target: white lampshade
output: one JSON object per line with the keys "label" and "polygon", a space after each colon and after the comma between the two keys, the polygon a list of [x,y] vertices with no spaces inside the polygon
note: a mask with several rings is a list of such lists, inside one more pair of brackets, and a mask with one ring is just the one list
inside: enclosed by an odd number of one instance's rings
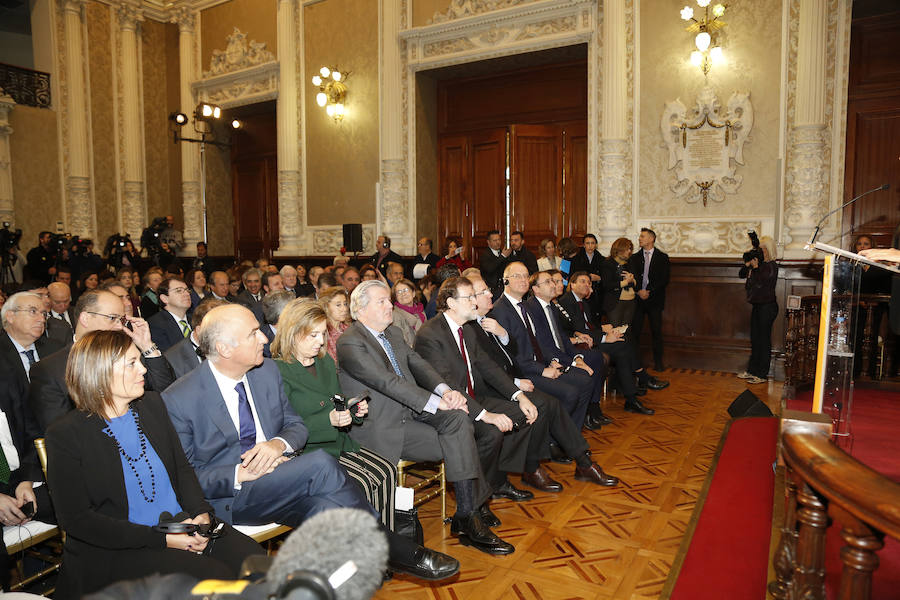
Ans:
{"label": "white lampshade", "polygon": [[323,92],[319,92],[316,96],[316,100],[317,104],[321,107],[325,106],[327,102],[327,95]]}
{"label": "white lampshade", "polygon": [[718,18],[723,16],[725,11],[725,6],[722,4],[716,4],[715,6],[714,4],[712,11],[714,16]]}
{"label": "white lampshade", "polygon": [[681,9],[680,14],[682,19],[686,21],[692,19],[694,13],[693,8],[689,6],[685,6],[685,7]]}
{"label": "white lampshade", "polygon": [[703,8],[707,7],[710,3],[711,0],[697,0],[697,4],[701,7]]}
{"label": "white lampshade", "polygon": [[695,42],[697,49],[703,52],[709,48],[711,40],[711,37],[709,33],[704,31],[700,31],[695,38]]}
{"label": "white lampshade", "polygon": [[333,117],[335,112],[335,105],[328,105],[326,108],[326,112],[329,117]]}
{"label": "white lampshade", "polygon": [[337,116],[343,116],[345,112],[345,109],[343,104],[342,103],[338,103],[334,105],[334,115]]}
{"label": "white lampshade", "polygon": [[327,67],[323,67],[320,69],[320,73],[323,78],[327,78],[330,74],[331,72],[329,68]]}
{"label": "white lampshade", "polygon": [[711,59],[713,63],[717,65],[725,62],[725,59],[722,48],[718,46],[711,48],[710,55]]}
{"label": "white lampshade", "polygon": [[699,51],[694,50],[690,56],[691,63],[695,66],[701,66],[703,59],[703,54]]}
{"label": "white lampshade", "polygon": [[331,75],[335,82],[336,81],[340,81],[342,78],[342,74],[338,71],[332,71]]}
{"label": "white lampshade", "polygon": [[312,77],[312,83],[316,86],[320,86],[322,83],[322,78],[318,75],[316,75]]}

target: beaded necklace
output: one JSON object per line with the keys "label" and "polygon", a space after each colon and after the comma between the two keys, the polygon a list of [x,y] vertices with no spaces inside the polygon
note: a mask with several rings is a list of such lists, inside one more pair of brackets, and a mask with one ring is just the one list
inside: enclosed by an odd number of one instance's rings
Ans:
{"label": "beaded necklace", "polygon": [[[103,430],[115,443],[120,454],[125,459],[137,481],[140,493],[144,500],[149,504],[153,503],[156,495],[155,476],[155,472],[147,454],[147,440],[140,423],[137,413],[131,408],[129,408],[137,429],[139,442],[141,450],[140,454],[136,457],[132,457],[127,454],[109,426]],[[149,498],[145,492],[144,485],[134,464],[142,460],[146,464],[150,474],[150,493]]]}

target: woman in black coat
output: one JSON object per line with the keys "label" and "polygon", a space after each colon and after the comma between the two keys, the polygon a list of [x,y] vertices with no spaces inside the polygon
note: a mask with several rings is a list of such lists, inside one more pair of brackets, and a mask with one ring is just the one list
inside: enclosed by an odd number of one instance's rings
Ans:
{"label": "woman in black coat", "polygon": [[59,522],[66,535],[63,559],[56,594],[56,598],[77,598],[117,581],[142,577],[155,573],[185,573],[198,578],[236,579],[244,557],[262,552],[260,545],[225,524],[221,538],[210,540],[195,533],[167,534],[153,529],[163,511],[171,513],[176,521],[208,525],[212,513],[170,421],[164,404],[158,394],[143,391],[143,376],[146,371],[140,361],[140,352],[123,331],[94,331],[80,338],[72,348],[67,365],[66,382],[77,409],[54,422],[46,433],[48,456],[48,482]]}

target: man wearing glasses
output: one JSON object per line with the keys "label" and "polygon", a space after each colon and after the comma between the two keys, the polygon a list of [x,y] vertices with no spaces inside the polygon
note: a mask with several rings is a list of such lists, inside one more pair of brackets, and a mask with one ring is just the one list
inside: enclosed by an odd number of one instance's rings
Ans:
{"label": "man wearing glasses", "polygon": [[191,331],[188,313],[191,307],[190,289],[182,279],[176,278],[170,278],[163,281],[157,290],[163,309],[152,316],[147,321],[152,339],[163,353],[177,343],[190,335]]}
{"label": "man wearing glasses", "polygon": [[0,336],[0,357],[8,362],[17,380],[27,386],[30,379],[30,371],[32,366],[43,357],[47,356],[61,347],[61,342],[43,335],[45,329],[47,313],[45,312],[43,297],[38,293],[29,291],[13,294],[2,307],[2,318],[3,332]]}
{"label": "man wearing glasses", "polygon": [[[76,326],[72,342],[90,331],[101,330],[120,330],[127,334],[142,353],[142,362],[146,366],[145,389],[162,391],[174,381],[174,376],[168,363],[152,340],[150,330],[145,319],[126,316],[123,300],[107,290],[93,290],[85,293],[78,299],[74,315]],[[29,392],[29,402],[42,432],[56,419],[74,408],[65,383],[65,372],[71,343],[48,356],[32,368]]]}

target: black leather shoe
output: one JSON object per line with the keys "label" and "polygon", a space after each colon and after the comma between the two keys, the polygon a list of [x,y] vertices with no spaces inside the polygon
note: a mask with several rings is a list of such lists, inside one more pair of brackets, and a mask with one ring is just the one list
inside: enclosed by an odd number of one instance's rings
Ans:
{"label": "black leather shoe", "polygon": [[420,546],[412,557],[411,564],[404,564],[405,561],[389,560],[388,565],[391,570],[395,572],[405,573],[414,577],[432,581],[445,579],[458,573],[460,566],[458,560],[446,554]]}
{"label": "black leather shoe", "polygon": [[498,527],[502,524],[500,520],[490,509],[487,503],[484,503],[478,510],[483,522],[487,527],[491,528]]}
{"label": "black leather shoe", "polygon": [[514,553],[515,547],[504,541],[495,534],[484,524],[478,511],[475,511],[465,516],[456,515],[452,518],[450,531],[452,535],[458,536],[460,543],[467,546],[471,546],[485,553],[497,555],[504,555]]}
{"label": "black leather shoe", "polygon": [[507,480],[492,494],[492,498],[497,499],[504,498],[519,502],[525,501],[533,499],[534,495],[530,492],[526,490],[522,490],[515,487]]}
{"label": "black leather shoe", "polygon": [[652,375],[648,375],[646,385],[649,389],[656,390],[660,390],[664,389],[670,385],[669,381],[661,380]]}
{"label": "black leather shoe", "polygon": [[563,487],[560,483],[552,479],[548,473],[540,466],[534,473],[522,473],[522,482],[542,492],[556,493],[561,492]]}
{"label": "black leather shoe", "polygon": [[619,482],[618,478],[605,474],[601,468],[595,463],[591,463],[590,467],[576,467],[575,472],[575,480],[588,481],[602,486],[611,487],[617,485]]}
{"label": "black leather shoe", "polygon": [[610,417],[602,413],[597,421],[601,426],[604,425],[608,425],[612,423],[614,421]]}
{"label": "black leather shoe", "polygon": [[585,419],[584,424],[583,422],[583,427],[591,431],[598,431],[602,428],[602,424],[594,419],[588,415]]}
{"label": "black leather shoe", "polygon": [[626,399],[624,406],[624,411],[635,413],[647,415],[651,415],[655,414],[655,411],[644,406],[640,401],[636,399]]}
{"label": "black leather shoe", "polygon": [[568,464],[572,463],[573,459],[566,454],[557,444],[550,444],[550,450],[551,460],[559,464]]}

